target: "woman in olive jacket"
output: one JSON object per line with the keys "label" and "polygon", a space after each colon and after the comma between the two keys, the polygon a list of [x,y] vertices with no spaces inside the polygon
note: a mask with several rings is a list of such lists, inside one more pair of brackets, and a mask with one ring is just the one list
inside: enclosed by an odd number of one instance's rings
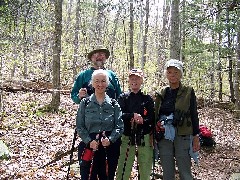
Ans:
{"label": "woman in olive jacket", "polygon": [[[197,110],[196,96],[192,87],[186,86],[181,83],[181,79],[183,74],[183,63],[178,60],[172,59],[166,62],[165,69],[165,73],[167,80],[168,78],[169,86],[162,89],[161,92],[156,94],[155,107],[155,117],[157,122],[156,127],[156,136],[160,159],[163,170],[163,179],[168,180],[175,180],[175,160],[178,167],[180,178],[182,180],[192,180],[193,178],[191,171],[191,155],[196,156],[195,152],[199,151],[200,147],[199,138],[199,120]],[[196,161],[196,157],[193,157]]]}

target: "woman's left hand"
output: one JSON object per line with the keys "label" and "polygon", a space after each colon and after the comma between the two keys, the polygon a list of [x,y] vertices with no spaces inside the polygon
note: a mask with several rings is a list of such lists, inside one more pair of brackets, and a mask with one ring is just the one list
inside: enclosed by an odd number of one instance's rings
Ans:
{"label": "woman's left hand", "polygon": [[108,138],[106,137],[104,138],[102,138],[101,141],[103,146],[106,147],[110,145],[110,142]]}
{"label": "woman's left hand", "polygon": [[134,113],[134,120],[136,124],[143,124],[143,119],[141,115],[136,113]]}
{"label": "woman's left hand", "polygon": [[195,136],[193,136],[193,151],[195,152],[200,150],[200,143],[199,136],[197,135]]}

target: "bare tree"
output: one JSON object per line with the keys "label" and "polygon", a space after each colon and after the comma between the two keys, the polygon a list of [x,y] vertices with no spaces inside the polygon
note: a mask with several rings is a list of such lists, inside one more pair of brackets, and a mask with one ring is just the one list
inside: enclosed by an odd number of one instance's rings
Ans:
{"label": "bare tree", "polygon": [[77,70],[75,64],[76,66],[77,62],[79,55],[78,57],[79,41],[79,36],[80,24],[79,26],[80,22],[80,0],[77,1],[76,14],[76,22],[75,27],[74,40],[73,44],[74,46],[74,50],[73,65],[73,79],[74,81],[76,74],[77,76]]}
{"label": "bare tree", "polygon": [[180,0],[174,0],[172,1],[171,10],[171,29],[170,34],[171,32],[170,43],[170,58],[179,59],[180,59],[180,37],[179,24],[180,20],[179,13],[179,6]]}
{"label": "bare tree", "polygon": [[146,0],[146,8],[145,6],[146,15],[144,32],[143,41],[143,48],[142,55],[141,68],[143,69],[145,65],[146,61],[147,49],[147,41],[148,31],[149,25],[148,21],[149,17],[149,0]]}
{"label": "bare tree", "polygon": [[115,44],[116,38],[116,34],[118,26],[120,14],[121,14],[123,6],[123,4],[122,0],[121,0],[118,7],[119,8],[116,14],[116,16],[114,22],[114,26],[113,31],[111,35],[110,48],[111,55],[110,60],[110,66],[112,70],[112,64],[114,57],[114,53],[113,48]]}
{"label": "bare tree", "polygon": [[[218,97],[219,101],[222,101],[223,99],[222,95],[223,87],[222,69],[221,54],[221,50],[222,36],[221,32],[218,32],[218,44],[217,42],[218,46],[218,61],[217,65],[218,73],[218,83],[219,81]],[[216,17],[218,18],[216,19],[220,21],[221,16],[220,15],[220,5],[219,3],[217,4],[218,12]]]}
{"label": "bare tree", "polygon": [[62,26],[62,0],[55,0],[54,5],[55,3],[55,25],[54,40],[55,42],[53,46],[53,80],[52,78],[53,86],[54,90],[52,94],[51,109],[55,111],[56,111],[59,109],[60,103],[60,62],[61,44]]}
{"label": "bare tree", "polygon": [[[162,61],[166,59],[166,50],[169,34],[169,28],[168,23],[169,25],[170,7],[170,2],[165,0],[164,0],[163,9],[163,14],[162,27],[161,29],[157,29],[156,27],[156,40],[157,58],[157,62],[159,71],[157,73],[157,85],[160,86],[162,79],[161,80],[162,74],[162,70],[163,68],[162,63],[163,65]],[[158,15],[159,11],[157,8],[156,20],[156,24],[159,20],[158,19]],[[160,0],[158,0],[158,4]],[[156,26],[157,27],[158,27],[157,23]]]}
{"label": "bare tree", "polygon": [[238,27],[237,30],[237,58],[236,69],[235,86],[235,95],[236,99],[235,104],[235,118],[240,119],[240,89],[239,91],[240,83],[239,84],[240,76],[240,13],[238,10],[238,16],[237,14],[238,19],[237,26]]}
{"label": "bare tree", "polygon": [[24,65],[24,69],[23,74],[24,78],[27,78],[28,74],[27,73],[28,69],[27,64],[28,60],[27,62],[27,57],[28,43],[27,34],[26,30],[27,32],[27,26],[26,28],[28,21],[27,23],[28,19],[28,15],[31,7],[31,0],[30,3],[24,4],[24,20],[23,35],[23,39],[24,43],[23,41],[24,47],[23,45],[24,49],[23,51],[24,57],[23,56]]}
{"label": "bare tree", "polygon": [[230,98],[232,102],[235,102],[234,92],[233,83],[233,66],[232,53],[231,49],[232,47],[231,32],[229,12],[230,9],[228,7],[226,10],[226,18],[227,32],[226,30],[227,36],[227,44],[228,48],[227,59],[229,64],[228,67],[228,76],[230,92]]}
{"label": "bare tree", "polygon": [[130,69],[134,68],[134,59],[133,46],[133,42],[134,26],[133,22],[134,18],[134,15],[133,10],[134,12],[133,5],[133,0],[130,0],[130,20],[129,24],[130,22],[129,27],[130,27],[129,32],[129,49],[130,63],[130,67],[129,67]]}
{"label": "bare tree", "polygon": [[98,11],[96,25],[97,44],[103,44],[103,38],[104,40],[103,34],[104,36],[103,31],[104,23],[105,19],[104,14],[105,5],[104,4],[104,0],[99,0],[98,5]]}

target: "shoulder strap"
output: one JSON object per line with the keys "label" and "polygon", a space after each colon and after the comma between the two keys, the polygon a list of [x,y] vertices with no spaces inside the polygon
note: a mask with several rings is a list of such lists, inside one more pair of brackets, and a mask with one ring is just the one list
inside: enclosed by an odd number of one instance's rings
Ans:
{"label": "shoulder strap", "polygon": [[89,96],[85,98],[85,108],[90,102],[90,97]]}
{"label": "shoulder strap", "polygon": [[162,101],[166,93],[166,91],[168,87],[166,87],[168,86],[164,87],[159,91],[155,93],[155,120],[159,119],[158,118],[158,114],[160,106],[160,104]]}
{"label": "shoulder strap", "polygon": [[116,100],[112,98],[111,99],[111,104],[114,108],[116,101]]}

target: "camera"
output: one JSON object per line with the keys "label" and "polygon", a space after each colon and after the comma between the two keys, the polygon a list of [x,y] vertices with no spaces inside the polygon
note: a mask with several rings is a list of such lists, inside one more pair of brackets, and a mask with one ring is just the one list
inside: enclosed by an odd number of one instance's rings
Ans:
{"label": "camera", "polygon": [[137,129],[137,131],[132,132],[130,137],[129,135],[129,139],[131,143],[131,145],[144,146],[145,146],[144,137],[143,130],[141,127],[141,129]]}

